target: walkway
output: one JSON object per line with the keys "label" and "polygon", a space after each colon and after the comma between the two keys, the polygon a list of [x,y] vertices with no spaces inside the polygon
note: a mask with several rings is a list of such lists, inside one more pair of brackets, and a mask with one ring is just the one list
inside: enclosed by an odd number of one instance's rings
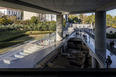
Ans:
{"label": "walkway", "polygon": [[[106,56],[107,58],[108,54],[110,56],[112,61],[111,68],[116,68],[116,47],[114,50],[113,48],[115,47],[111,48],[107,43]],[[93,51],[95,54],[95,46],[94,35],[86,31],[85,32],[87,33],[85,33],[87,37],[87,43],[88,45]],[[100,56],[99,58],[101,59]],[[109,47],[110,47],[110,48],[109,49]],[[112,51],[112,49],[113,49],[113,50]]]}

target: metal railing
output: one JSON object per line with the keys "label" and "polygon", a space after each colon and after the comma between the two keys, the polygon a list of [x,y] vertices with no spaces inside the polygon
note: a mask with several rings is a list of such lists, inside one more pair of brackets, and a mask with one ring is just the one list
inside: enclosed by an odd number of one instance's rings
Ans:
{"label": "metal railing", "polygon": [[[106,47],[108,50],[116,55],[116,47],[115,49],[112,45],[111,47],[108,43],[106,43]],[[89,32],[85,30],[84,32],[88,34],[91,38],[95,39],[95,36]]]}
{"label": "metal railing", "polygon": [[[106,52],[100,51],[99,49],[95,49],[95,53],[102,62],[106,68],[106,60],[107,62],[106,56]],[[116,47],[115,49],[112,45],[111,47],[107,42],[106,44],[106,48],[111,52],[116,55]],[[88,34],[91,38],[95,39],[95,36],[89,32],[85,30],[84,32]],[[86,43],[88,42],[86,41],[85,41]]]}
{"label": "metal railing", "polygon": [[[102,65],[106,67],[106,64],[105,63],[106,59],[102,54],[99,49],[98,51],[96,48],[95,52],[93,51],[97,56],[102,63]],[[84,32],[82,35],[82,31],[81,33],[80,31],[81,37],[86,44],[90,43],[86,40],[88,40],[87,37],[83,37]]]}
{"label": "metal railing", "polygon": [[95,36],[89,32],[85,30],[83,31],[88,34],[91,38],[95,39]]}

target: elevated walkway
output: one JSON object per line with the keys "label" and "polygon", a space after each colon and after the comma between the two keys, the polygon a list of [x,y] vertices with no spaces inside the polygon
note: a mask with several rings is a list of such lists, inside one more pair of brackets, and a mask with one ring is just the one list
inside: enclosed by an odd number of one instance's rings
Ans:
{"label": "elevated walkway", "polygon": [[102,61],[106,61],[107,56],[109,55],[110,56],[112,61],[111,68],[116,68],[116,64],[115,66],[116,60],[115,61],[116,57],[116,51],[115,53],[116,49],[115,47],[111,47],[107,42],[106,45],[107,46],[106,49],[107,47],[106,52],[106,57],[103,57],[101,52],[98,50],[96,54],[95,49],[95,40],[94,42],[95,37],[94,34],[86,30],[85,29],[84,34],[88,37],[86,39],[82,37],[80,38],[83,38],[84,41],[88,47],[92,52],[91,53],[92,57],[93,55],[101,65],[103,68],[106,68],[106,63],[105,66],[102,62]]}

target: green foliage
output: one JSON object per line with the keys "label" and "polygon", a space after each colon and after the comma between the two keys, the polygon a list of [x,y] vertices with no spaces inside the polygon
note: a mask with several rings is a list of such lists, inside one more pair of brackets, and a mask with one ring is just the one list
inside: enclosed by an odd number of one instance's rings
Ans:
{"label": "green foliage", "polygon": [[21,21],[23,20],[16,20],[14,24],[5,26],[4,25],[0,25],[0,31],[10,31],[19,30],[32,31],[55,31],[56,29],[56,22],[54,21],[47,22],[43,22],[36,24],[32,24],[31,22],[31,25],[29,20]]}
{"label": "green foliage", "polygon": [[78,19],[78,17],[74,15],[69,15],[68,19],[69,23],[81,23],[80,19]]}
{"label": "green foliage", "polygon": [[116,39],[116,32],[112,34],[108,34],[107,32],[106,36],[107,34],[107,38],[114,39]]}
{"label": "green foliage", "polygon": [[41,34],[46,34],[54,32],[52,31],[28,31],[24,34],[29,35]]}
{"label": "green foliage", "polygon": [[34,16],[32,17],[31,18],[31,23],[36,24],[38,24],[40,20],[39,19],[38,17]]}
{"label": "green foliage", "polygon": [[78,21],[78,17],[74,17],[73,20],[74,23],[77,23]]}
{"label": "green foliage", "polygon": [[18,39],[18,37],[24,35],[22,34],[26,32],[24,31],[2,31],[4,32],[0,32],[0,38],[1,36],[0,42],[3,41],[7,41],[9,38],[9,40],[17,37]]}
{"label": "green foliage", "polygon": [[23,36],[27,36],[24,34],[18,34],[20,35],[15,35],[15,36],[8,39],[1,41],[4,42],[9,41],[19,38]]}
{"label": "green foliage", "polygon": [[[22,41],[19,41],[15,42],[1,42],[0,44],[0,48],[3,48],[14,45],[22,42]],[[23,41],[23,42],[24,42],[25,41]]]}
{"label": "green foliage", "polygon": [[[107,26],[111,26],[115,28],[116,28],[116,16],[114,17],[110,16],[112,15],[107,14],[106,17],[106,24]],[[95,26],[95,15],[89,15],[91,16],[87,16],[86,21],[86,23],[91,24],[92,22]]]}
{"label": "green foliage", "polygon": [[26,25],[30,25],[31,24],[30,20],[17,20],[13,23],[16,24]]}
{"label": "green foliage", "polygon": [[49,27],[49,31],[56,31],[56,22],[54,21],[50,21],[52,22],[48,22],[50,23]]}
{"label": "green foliage", "polygon": [[[25,41],[28,40],[34,39],[34,38],[27,35],[35,35],[42,34],[40,35],[44,34],[42,35],[54,32],[52,31],[25,31],[27,32],[23,31],[4,31],[6,32],[1,32],[0,35],[1,35],[0,39],[1,37],[0,42],[0,48],[3,48],[17,44]],[[39,36],[38,38],[43,38],[43,36]]]}
{"label": "green foliage", "polygon": [[16,19],[15,16],[12,16],[10,17],[6,15],[4,15],[4,16],[0,18],[0,23],[1,25],[5,25],[12,24],[15,19]]}
{"label": "green foliage", "polygon": [[85,20],[87,24],[91,24],[91,23],[95,24],[95,15],[94,14],[89,16],[88,16],[86,20]]}
{"label": "green foliage", "polygon": [[107,16],[106,14],[106,19],[107,23],[106,21],[107,26],[111,26],[113,23],[112,24],[113,21],[112,16],[108,14]]}

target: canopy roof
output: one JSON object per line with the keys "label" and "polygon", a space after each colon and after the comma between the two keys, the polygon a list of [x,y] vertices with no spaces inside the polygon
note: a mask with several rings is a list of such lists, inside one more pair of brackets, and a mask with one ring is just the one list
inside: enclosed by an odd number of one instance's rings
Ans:
{"label": "canopy roof", "polygon": [[0,0],[0,6],[13,8],[23,10],[35,12],[44,13],[48,14],[46,13],[61,14],[70,14],[85,13],[90,12],[101,11],[105,11],[109,10],[114,9],[116,8],[116,0]]}

